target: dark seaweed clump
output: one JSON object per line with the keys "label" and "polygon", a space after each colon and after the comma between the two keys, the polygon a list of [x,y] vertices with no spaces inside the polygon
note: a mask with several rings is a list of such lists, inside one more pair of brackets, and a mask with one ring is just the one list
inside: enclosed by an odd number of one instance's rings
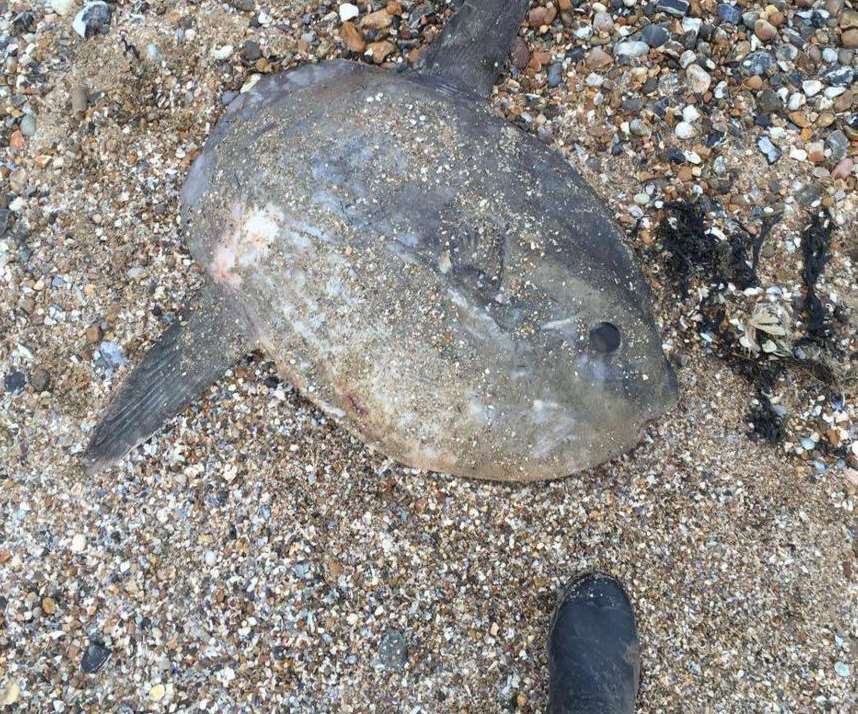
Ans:
{"label": "dark seaweed clump", "polygon": [[697,306],[702,318],[698,325],[698,334],[706,335],[713,352],[753,386],[756,398],[748,413],[750,439],[775,443],[782,441],[785,435],[784,419],[770,400],[776,383],[788,369],[806,372],[827,386],[834,382],[833,372],[824,362],[808,358],[800,347],[811,344],[828,351],[836,351],[829,312],[815,290],[829,257],[834,223],[827,214],[814,215],[802,236],[802,278],[805,294],[803,305],[808,331],[794,344],[793,355],[784,358],[765,354],[750,355],[740,345],[739,338],[731,328],[722,296],[730,282],[741,290],[759,285],[757,270],[762,246],[768,234],[781,217],[777,214],[764,220],[755,234],[740,224],[738,230],[724,240],[717,240],[709,231],[705,212],[701,204],[681,201],[665,205],[666,214],[656,229],[656,237],[665,262],[666,271],[684,297],[688,297],[692,283],[696,280],[709,287],[708,294]]}

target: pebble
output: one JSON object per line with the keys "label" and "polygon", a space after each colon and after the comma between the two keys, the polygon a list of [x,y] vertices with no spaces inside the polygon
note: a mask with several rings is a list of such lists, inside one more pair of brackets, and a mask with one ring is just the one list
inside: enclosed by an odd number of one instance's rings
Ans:
{"label": "pebble", "polygon": [[726,3],[720,3],[717,7],[717,13],[719,18],[724,22],[736,25],[742,20],[742,13],[741,8],[735,5]]}
{"label": "pebble", "polygon": [[246,12],[250,12],[255,9],[255,5],[254,0],[227,0],[229,5],[236,9],[240,11]]}
{"label": "pebble", "polygon": [[385,60],[396,48],[390,41],[382,41],[380,42],[375,42],[368,45],[366,52],[376,64],[379,64]]}
{"label": "pebble", "polygon": [[6,374],[4,378],[4,389],[7,394],[17,394],[23,391],[26,384],[26,377],[24,373],[20,371],[13,371]]}
{"label": "pebble", "polygon": [[634,118],[629,124],[629,130],[632,135],[639,137],[647,137],[651,135],[651,130],[640,118]]}
{"label": "pebble", "polygon": [[391,25],[393,17],[387,13],[386,9],[382,9],[364,16],[360,23],[361,28],[364,28],[374,30],[380,30],[388,27]]}
{"label": "pebble", "polygon": [[249,63],[253,63],[262,56],[262,52],[258,43],[252,40],[247,40],[242,47],[239,54],[243,61]]}
{"label": "pebble", "polygon": [[601,69],[611,65],[614,61],[609,54],[605,52],[602,48],[596,47],[590,51],[587,55],[585,62],[587,66],[592,69]]}
{"label": "pebble", "polygon": [[614,25],[612,16],[606,12],[597,12],[594,17],[592,25],[597,32],[610,33]]}
{"label": "pebble", "polygon": [[9,683],[0,690],[0,706],[6,707],[10,707],[16,704],[20,698],[20,688],[15,681]]}
{"label": "pebble", "polygon": [[768,42],[777,37],[778,33],[776,28],[766,20],[760,19],[754,23],[754,33],[762,42]]}
{"label": "pebble", "polygon": [[366,43],[360,31],[353,22],[347,21],[340,26],[340,36],[350,51],[361,54],[366,50]]}
{"label": "pebble", "polygon": [[821,79],[826,83],[833,86],[842,87],[847,87],[851,85],[855,76],[855,72],[851,67],[845,66],[840,67],[836,67],[822,74]]}
{"label": "pebble", "polygon": [[684,16],[688,11],[690,3],[686,0],[658,0],[656,8],[659,11],[664,12],[679,17]]}
{"label": "pebble", "polygon": [[230,58],[234,52],[234,45],[229,44],[219,47],[215,47],[211,49],[210,54],[212,58],[218,61],[224,61]]}
{"label": "pebble", "polygon": [[769,139],[769,137],[764,135],[758,139],[757,144],[758,148],[765,157],[770,165],[775,163],[782,157],[782,150]]}
{"label": "pebble", "polygon": [[358,7],[350,3],[342,3],[339,7],[339,17],[342,22],[346,22],[359,16],[360,12]]}
{"label": "pebble", "polygon": [[773,113],[782,111],[783,107],[783,102],[779,95],[774,90],[766,89],[759,93],[756,98],[757,110],[764,113]]}
{"label": "pebble", "polygon": [[831,178],[840,178],[844,179],[849,177],[854,167],[854,163],[853,159],[847,157],[840,161],[831,172]]}
{"label": "pebble", "polygon": [[690,90],[698,94],[703,94],[709,90],[712,79],[708,72],[697,64],[691,64],[686,69],[686,77]]}
{"label": "pebble", "polygon": [[759,51],[748,54],[741,63],[741,67],[744,74],[749,75],[764,75],[775,65],[775,61],[770,53],[763,51]]}
{"label": "pebble", "polygon": [[823,89],[824,85],[818,80],[806,80],[802,82],[802,89],[804,93],[807,97],[812,97],[819,93]]}
{"label": "pebble", "polygon": [[123,366],[127,361],[122,351],[122,349],[117,343],[109,341],[104,341],[99,345],[98,353],[107,368],[112,371]]}
{"label": "pebble", "polygon": [[526,68],[530,60],[531,53],[527,44],[524,40],[517,36],[513,39],[510,51],[513,66],[520,70],[522,70]]}
{"label": "pebble", "polygon": [[841,38],[841,46],[848,49],[854,49],[858,48],[858,29],[851,29],[842,33]]}
{"label": "pebble", "polygon": [[687,50],[682,53],[679,59],[679,63],[681,68],[685,69],[695,62],[697,58],[696,54],[691,50]]}
{"label": "pebble", "polygon": [[850,673],[850,668],[846,663],[838,661],[834,666],[835,672],[841,677],[848,677]]}
{"label": "pebble", "polygon": [[396,630],[389,629],[384,634],[381,639],[379,646],[379,660],[383,666],[398,671],[402,671],[407,663],[408,658],[406,641],[402,633]]}
{"label": "pebble", "polygon": [[67,16],[72,10],[76,4],[75,0],[50,0],[50,8],[56,13],[61,16]]}
{"label": "pebble", "polygon": [[682,111],[683,120],[686,122],[691,123],[695,122],[700,116],[700,114],[696,107],[692,105],[687,105]]}
{"label": "pebble", "polygon": [[852,9],[846,9],[840,17],[838,25],[842,29],[858,28],[858,10]]}
{"label": "pebble", "polygon": [[675,128],[675,135],[680,139],[690,139],[696,135],[696,131],[692,125],[685,121],[680,121]]}
{"label": "pebble", "polygon": [[563,66],[559,63],[555,63],[550,66],[548,70],[547,77],[548,86],[553,88],[559,86],[563,81]]}
{"label": "pebble", "polygon": [[159,683],[160,684],[153,685],[149,690],[148,695],[151,700],[155,702],[160,702],[164,697],[166,693],[166,689],[164,685]]}
{"label": "pebble", "polygon": [[80,664],[81,670],[87,674],[94,674],[101,670],[111,656],[112,652],[100,642],[95,640],[91,640],[83,654]]}
{"label": "pebble", "polygon": [[84,113],[87,107],[89,98],[89,92],[86,86],[82,84],[75,84],[72,88],[70,93],[72,112],[77,115]]}
{"label": "pebble", "polygon": [[649,47],[656,48],[660,47],[666,43],[670,37],[670,33],[663,25],[653,24],[649,24],[643,28],[640,34],[641,38]]}
{"label": "pebble", "polygon": [[626,56],[635,58],[643,56],[647,54],[649,50],[649,46],[644,41],[626,41],[618,43],[615,47],[615,54],[619,56]]}
{"label": "pebble", "polygon": [[73,22],[73,28],[77,34],[84,38],[89,38],[99,34],[107,34],[109,30],[111,19],[111,6],[101,0],[87,3],[78,13]]}
{"label": "pebble", "polygon": [[831,153],[831,161],[838,162],[845,157],[849,146],[849,141],[843,131],[836,129],[826,138],[825,143]]}
{"label": "pebble", "polygon": [[39,367],[34,369],[30,378],[30,382],[33,389],[37,392],[42,392],[48,389],[50,382],[50,373],[45,368]]}

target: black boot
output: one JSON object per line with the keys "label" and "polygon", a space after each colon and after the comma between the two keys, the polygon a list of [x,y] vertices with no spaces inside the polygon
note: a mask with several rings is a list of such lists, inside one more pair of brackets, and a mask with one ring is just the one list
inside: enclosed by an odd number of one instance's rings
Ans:
{"label": "black boot", "polygon": [[579,576],[570,582],[563,597],[554,614],[549,634],[548,651],[550,675],[548,714],[632,714],[640,676],[640,654],[634,612],[620,581],[603,574],[595,573]]}

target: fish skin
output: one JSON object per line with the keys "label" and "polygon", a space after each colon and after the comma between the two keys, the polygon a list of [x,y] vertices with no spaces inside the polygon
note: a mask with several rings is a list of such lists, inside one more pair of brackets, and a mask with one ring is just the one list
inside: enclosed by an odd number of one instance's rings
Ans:
{"label": "fish skin", "polygon": [[[264,78],[230,105],[192,167],[181,196],[192,255],[206,268],[214,289],[235,305],[249,336],[274,359],[281,373],[320,408],[386,455],[409,466],[496,481],[555,479],[606,461],[637,444],[644,425],[673,406],[678,394],[651,311],[649,291],[605,205],[562,157],[493,113],[479,98],[410,74],[387,72],[352,62],[335,60]],[[604,321],[619,327],[622,343],[608,356],[594,349],[589,330]]]}

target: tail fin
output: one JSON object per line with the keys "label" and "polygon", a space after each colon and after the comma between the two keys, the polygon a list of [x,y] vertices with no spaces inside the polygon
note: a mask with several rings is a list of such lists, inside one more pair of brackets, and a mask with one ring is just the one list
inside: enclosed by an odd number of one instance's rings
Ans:
{"label": "tail fin", "polygon": [[452,82],[481,96],[488,97],[497,78],[503,70],[510,48],[530,4],[529,0],[465,0],[448,23],[440,38],[431,45],[417,70],[420,74],[440,80]]}
{"label": "tail fin", "polygon": [[204,290],[182,320],[170,327],[144,356],[142,361],[127,377],[114,396],[94,432],[83,458],[88,471],[92,473],[119,460],[129,451],[152,435],[170,418],[195,399],[251,348],[236,324],[237,314],[208,290]]}

